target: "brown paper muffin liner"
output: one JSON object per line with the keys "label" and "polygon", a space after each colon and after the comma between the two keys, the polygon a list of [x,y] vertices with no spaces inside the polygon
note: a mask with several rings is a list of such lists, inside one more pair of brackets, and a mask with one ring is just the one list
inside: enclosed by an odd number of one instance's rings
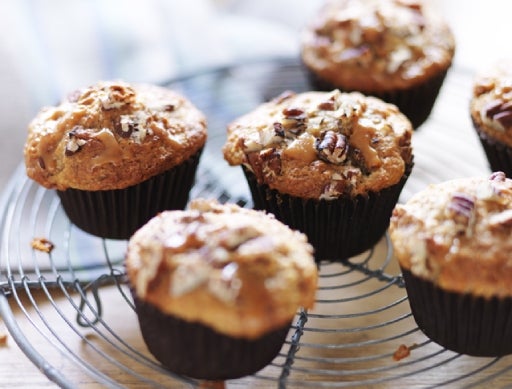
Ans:
{"label": "brown paper muffin liner", "polygon": [[323,260],[338,261],[344,261],[373,247],[384,234],[389,225],[392,210],[398,201],[401,191],[407,180],[412,168],[412,164],[398,183],[378,192],[370,192],[365,196],[361,195],[354,197],[343,197],[333,200],[304,199],[281,193],[268,187],[268,185],[258,183],[254,174],[244,166],[242,166],[250,188],[255,209],[264,210],[273,214],[279,220],[290,227],[305,233],[309,241],[315,249],[315,258],[318,263]]}
{"label": "brown paper muffin liner", "polygon": [[141,332],[144,340],[149,350],[160,363],[174,373],[192,378],[210,380],[222,380],[238,378],[255,373],[270,363],[278,354],[281,349],[290,328],[290,323],[255,340],[231,337],[220,333],[206,326],[196,322],[188,322],[175,316],[163,313],[152,305],[133,296]]}
{"label": "brown paper muffin liner", "polygon": [[100,237],[114,239],[127,239],[138,229],[158,213],[165,210],[184,209],[188,201],[189,192],[194,182],[196,171],[202,151],[200,150],[187,160],[165,172],[150,178],[143,182],[124,189],[97,191],[88,191],[72,189],[57,192],[64,210],[71,222],[84,231]]}
{"label": "brown paper muffin liner", "polygon": [[512,177],[512,148],[501,142],[491,137],[481,130],[477,124],[473,120],[473,124],[488,161],[491,171],[503,171],[507,177]]}
{"label": "brown paper muffin liner", "polygon": [[[399,89],[381,93],[366,91],[359,91],[364,94],[377,97],[389,103],[396,105],[403,114],[408,117],[414,129],[420,127],[429,117],[433,108],[438,95],[446,77],[448,69],[432,77],[424,82],[406,89]],[[328,81],[323,79],[305,65],[304,65],[310,83],[313,89],[324,91],[330,91],[334,89],[338,89],[344,92],[356,91],[356,89],[346,89],[340,85],[336,85]]]}
{"label": "brown paper muffin liner", "polygon": [[403,275],[412,313],[418,326],[431,340],[448,349],[463,354],[491,357],[506,355],[512,353],[512,297],[502,298],[486,298],[443,290],[430,281],[424,280],[414,275],[408,270],[402,269]]}

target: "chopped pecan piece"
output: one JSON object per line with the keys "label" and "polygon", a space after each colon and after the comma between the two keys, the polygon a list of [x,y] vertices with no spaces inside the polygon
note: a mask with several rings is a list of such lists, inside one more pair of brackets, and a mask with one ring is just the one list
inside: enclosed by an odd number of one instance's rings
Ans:
{"label": "chopped pecan piece", "polygon": [[291,107],[289,108],[284,108],[282,112],[283,114],[286,118],[299,119],[305,118],[305,113],[303,109]]}
{"label": "chopped pecan piece", "polygon": [[41,251],[46,253],[50,253],[53,249],[54,248],[54,244],[52,242],[45,238],[34,238],[31,243],[32,248],[36,250]]}
{"label": "chopped pecan piece", "polygon": [[282,112],[284,116],[284,118],[281,123],[282,126],[285,131],[286,136],[292,138],[301,134],[305,128],[306,124],[306,113],[301,108],[284,108]]}
{"label": "chopped pecan piece", "polygon": [[107,110],[118,109],[133,102],[135,98],[135,93],[132,88],[121,85],[111,85],[103,89],[105,90],[105,95],[100,98],[103,110]]}
{"label": "chopped pecan piece", "polygon": [[489,119],[499,122],[502,126],[506,128],[512,126],[512,102],[506,102],[500,99],[496,99],[491,101],[484,106],[483,110],[483,114]]}
{"label": "chopped pecan piece", "polygon": [[80,97],[81,93],[81,91],[80,90],[76,90],[67,95],[67,99],[69,102],[74,103],[78,101]]}
{"label": "chopped pecan piece", "polygon": [[319,139],[318,137],[315,142],[315,147],[317,151],[319,158],[325,161],[336,164],[340,164],[344,162],[347,158],[348,146],[347,138],[342,134],[337,133],[331,130],[322,133]]}
{"label": "chopped pecan piece", "polygon": [[87,143],[89,137],[83,127],[79,126],[75,126],[68,134],[68,139],[66,143],[65,150],[65,155],[68,156],[74,155],[76,153],[81,150],[82,146]]}
{"label": "chopped pecan piece", "polygon": [[410,355],[410,351],[409,347],[404,344],[401,344],[398,348],[393,354],[393,358],[395,361],[399,361],[409,356]]}
{"label": "chopped pecan piece", "polygon": [[291,97],[295,96],[296,94],[295,92],[288,90],[286,90],[272,100],[274,102],[277,104],[279,104],[283,102]]}
{"label": "chopped pecan piece", "polygon": [[119,121],[119,125],[116,126],[116,131],[121,137],[125,138],[129,138],[135,129],[137,124],[136,122],[131,119],[128,115],[125,115],[121,116]]}
{"label": "chopped pecan piece", "polygon": [[369,175],[371,171],[367,164],[363,154],[360,149],[354,147],[350,147],[349,152],[349,158],[355,166],[356,166],[361,170],[362,174],[367,175]]}
{"label": "chopped pecan piece", "polygon": [[504,182],[506,180],[506,176],[503,172],[499,171],[492,173],[489,178],[489,180],[494,181],[500,182]]}
{"label": "chopped pecan piece", "polygon": [[147,118],[142,115],[122,115],[120,118],[119,123],[114,126],[116,131],[121,137],[126,138],[132,138],[135,142],[140,143],[144,140],[148,132],[146,125]]}
{"label": "chopped pecan piece", "polygon": [[281,157],[279,153],[274,149],[268,149],[261,151],[259,155],[264,165],[264,169],[268,169],[272,174],[277,175],[281,175]]}
{"label": "chopped pecan piece", "polygon": [[276,123],[273,123],[273,126],[275,134],[276,135],[280,137],[284,137],[285,136],[285,132],[282,124],[278,122],[274,122]]}
{"label": "chopped pecan piece", "polygon": [[512,110],[508,111],[500,112],[493,116],[493,120],[495,120],[499,122],[503,127],[507,128],[511,126],[512,126]]}
{"label": "chopped pecan piece", "polygon": [[41,169],[46,169],[46,165],[44,159],[41,157],[38,158],[38,163]]}
{"label": "chopped pecan piece", "polygon": [[6,346],[7,344],[7,334],[5,333],[0,333],[0,346]]}
{"label": "chopped pecan piece", "polygon": [[341,195],[350,191],[352,186],[347,181],[339,180],[333,180],[324,186],[322,196],[321,194],[321,199],[331,200],[337,198]]}
{"label": "chopped pecan piece", "polygon": [[453,216],[456,223],[463,225],[465,227],[469,226],[470,223],[473,218],[474,209],[475,205],[475,201],[474,197],[464,193],[456,193],[452,195],[451,201],[448,206],[449,210]]}
{"label": "chopped pecan piece", "polygon": [[372,54],[368,46],[363,45],[363,46],[354,47],[348,48],[343,51],[339,57],[339,61],[348,61],[357,59],[361,64],[368,63],[371,59]]}
{"label": "chopped pecan piece", "polygon": [[320,110],[333,111],[336,109],[335,103],[333,99],[329,99],[331,100],[324,101],[320,103],[319,103],[318,107]]}

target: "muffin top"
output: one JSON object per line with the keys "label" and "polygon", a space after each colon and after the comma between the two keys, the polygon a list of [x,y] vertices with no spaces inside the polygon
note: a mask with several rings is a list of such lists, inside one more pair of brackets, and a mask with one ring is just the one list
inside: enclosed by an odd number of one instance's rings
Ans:
{"label": "muffin top", "polygon": [[512,147],[512,60],[508,59],[495,64],[483,71],[475,78],[473,85],[473,95],[470,104],[470,110],[472,119],[479,129],[488,135]]}
{"label": "muffin top", "polygon": [[391,218],[390,235],[398,261],[403,268],[422,278],[433,282],[445,290],[461,293],[471,293],[478,296],[512,296],[512,238],[512,180],[506,178],[503,172],[495,172],[488,178],[464,178],[429,186],[423,191],[416,194],[404,205],[397,205]]}
{"label": "muffin top", "polygon": [[171,90],[156,86],[143,84],[132,85],[119,81],[106,81],[75,92],[58,106],[43,108],[30,123],[24,151],[27,175],[45,187],[63,190],[70,188],[82,190],[102,190],[121,189],[136,184],[176,166],[198,152],[204,145],[206,138],[206,120],[202,113],[185,98]]}
{"label": "muffin top", "polygon": [[245,338],[255,338],[290,322],[300,306],[311,308],[314,303],[317,281],[317,269],[312,254],[312,249],[303,234],[292,230],[277,220],[272,215],[231,205],[222,205],[214,201],[198,199],[192,201],[187,211],[166,211],[155,217],[133,235],[129,242],[126,258],[126,266],[129,279],[139,298],[155,306],[162,311],[189,321],[199,322],[227,335]]}
{"label": "muffin top", "polygon": [[372,97],[367,97],[357,92],[345,93],[335,90],[331,92],[307,92],[299,94],[287,92],[236,120],[228,126],[228,137],[223,149],[225,159],[232,165],[242,164],[254,173],[259,183],[287,194],[303,198],[331,200],[343,196],[350,197],[382,189],[398,183],[408,168],[412,166],[411,139],[412,127],[409,121],[395,106]]}
{"label": "muffin top", "polygon": [[419,1],[395,0],[332,0],[327,2],[312,21],[304,30],[302,41],[302,57],[305,64],[322,78],[346,90],[358,90],[368,92],[384,92],[388,90],[404,89],[421,83],[433,76],[445,71],[451,66],[455,48],[454,38],[450,29],[441,16],[436,13],[426,4]]}

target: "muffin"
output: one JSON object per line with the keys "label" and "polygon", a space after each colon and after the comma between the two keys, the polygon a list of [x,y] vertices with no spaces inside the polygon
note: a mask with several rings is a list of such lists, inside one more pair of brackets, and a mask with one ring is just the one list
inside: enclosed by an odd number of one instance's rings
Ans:
{"label": "muffin", "polygon": [[204,115],[184,97],[175,92],[158,86],[143,84],[130,84],[120,81],[105,81],[75,92],[57,106],[43,108],[29,125],[24,152],[27,175],[45,188],[56,190],[66,213],[71,221],[81,229],[91,234],[105,238],[126,239],[138,228],[160,211],[168,209],[183,209],[186,205],[199,160],[206,138],[206,121]]}
{"label": "muffin", "polygon": [[508,177],[512,177],[512,79],[511,60],[504,60],[491,66],[476,77],[473,83],[473,93],[470,103],[470,113],[474,128],[482,145],[492,171],[503,171]]}
{"label": "muffin", "polygon": [[268,364],[279,353],[298,307],[311,308],[314,303],[317,281],[317,268],[313,259],[311,247],[303,234],[293,231],[270,215],[234,205],[221,205],[214,200],[196,199],[191,202],[189,209],[182,211],[166,211],[155,217],[133,235],[129,241],[126,257],[126,268],[143,337],[151,353],[165,366],[173,372],[195,378],[214,380],[230,379],[254,373]]}
{"label": "muffin", "polygon": [[412,313],[420,329],[431,339],[446,348],[461,353],[477,356],[499,356],[512,353],[512,328],[509,323],[512,312],[512,269],[510,255],[512,248],[512,180],[505,177],[504,172],[497,172],[488,177],[462,178],[430,186],[415,195],[404,205],[397,205],[392,217],[390,227],[390,237],[403,275]]}
{"label": "muffin", "polygon": [[410,122],[395,106],[357,92],[345,93],[335,90],[330,92],[306,92],[298,94],[286,92],[234,121],[228,127],[228,137],[223,149],[224,156],[230,165],[241,165],[247,178],[255,208],[267,210],[290,227],[304,232],[315,249],[316,260],[344,260],[370,248],[384,235],[393,208],[412,168],[413,159],[410,141],[412,130]]}
{"label": "muffin", "polygon": [[372,0],[368,1],[350,0],[333,0],[326,2],[308,26],[304,28],[301,46],[301,57],[312,83],[314,89],[325,90],[339,89],[343,91],[359,91],[368,95],[373,95],[396,105],[411,121],[414,128],[419,127],[429,116],[454,56],[455,44],[453,34],[443,18],[426,4],[419,1],[391,0]]}

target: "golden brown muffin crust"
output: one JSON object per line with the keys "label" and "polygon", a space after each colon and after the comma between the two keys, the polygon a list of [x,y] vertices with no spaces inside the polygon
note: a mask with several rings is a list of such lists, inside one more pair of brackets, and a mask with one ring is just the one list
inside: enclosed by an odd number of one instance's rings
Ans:
{"label": "golden brown muffin crust", "polygon": [[405,205],[397,205],[391,218],[390,235],[395,250],[395,254],[402,267],[409,270],[417,276],[432,281],[445,290],[488,297],[497,296],[512,296],[512,238],[512,180],[506,178],[502,171],[493,174],[488,178],[464,178],[430,186],[414,196]]}
{"label": "golden brown muffin crust", "polygon": [[486,70],[477,75],[473,83],[473,95],[470,104],[471,117],[478,129],[492,138],[512,147],[512,60],[508,59],[499,62],[491,66]]}
{"label": "golden brown muffin crust", "polygon": [[27,175],[47,188],[62,190],[69,188],[85,190],[102,190],[121,189],[141,182],[155,175],[162,173],[186,160],[202,148],[206,139],[206,120],[202,113],[181,95],[161,87],[142,84],[131,85],[122,81],[100,82],[90,87],[75,92],[59,105],[42,109],[29,125],[29,131],[24,152]]}
{"label": "golden brown muffin crust", "polygon": [[244,165],[254,173],[259,183],[263,183],[283,193],[303,198],[324,199],[333,199],[343,196],[354,196],[380,190],[398,183],[403,176],[407,166],[412,164],[411,139],[412,127],[407,118],[393,105],[385,103],[378,99],[364,96],[359,93],[344,93],[337,90],[330,92],[307,92],[299,94],[287,92],[236,120],[228,126],[228,138],[223,150],[225,159],[232,165]]}
{"label": "golden brown muffin crust", "polygon": [[130,282],[138,297],[165,312],[189,321],[197,321],[227,335],[246,338],[255,338],[289,323],[300,306],[311,308],[314,303],[317,281],[317,269],[312,256],[312,247],[308,244],[304,235],[292,230],[265,213],[241,208],[235,205],[221,205],[214,201],[198,199],[191,202],[189,211],[168,211],[160,214],[134,234],[129,243],[126,258],[126,266]]}
{"label": "golden brown muffin crust", "polygon": [[321,10],[304,32],[302,42],[302,57],[305,64],[323,79],[347,90],[358,90],[366,92],[382,93],[388,90],[404,89],[421,83],[447,70],[451,65],[455,47],[454,38],[451,31],[441,16],[435,13],[425,2],[397,0],[331,0]]}

